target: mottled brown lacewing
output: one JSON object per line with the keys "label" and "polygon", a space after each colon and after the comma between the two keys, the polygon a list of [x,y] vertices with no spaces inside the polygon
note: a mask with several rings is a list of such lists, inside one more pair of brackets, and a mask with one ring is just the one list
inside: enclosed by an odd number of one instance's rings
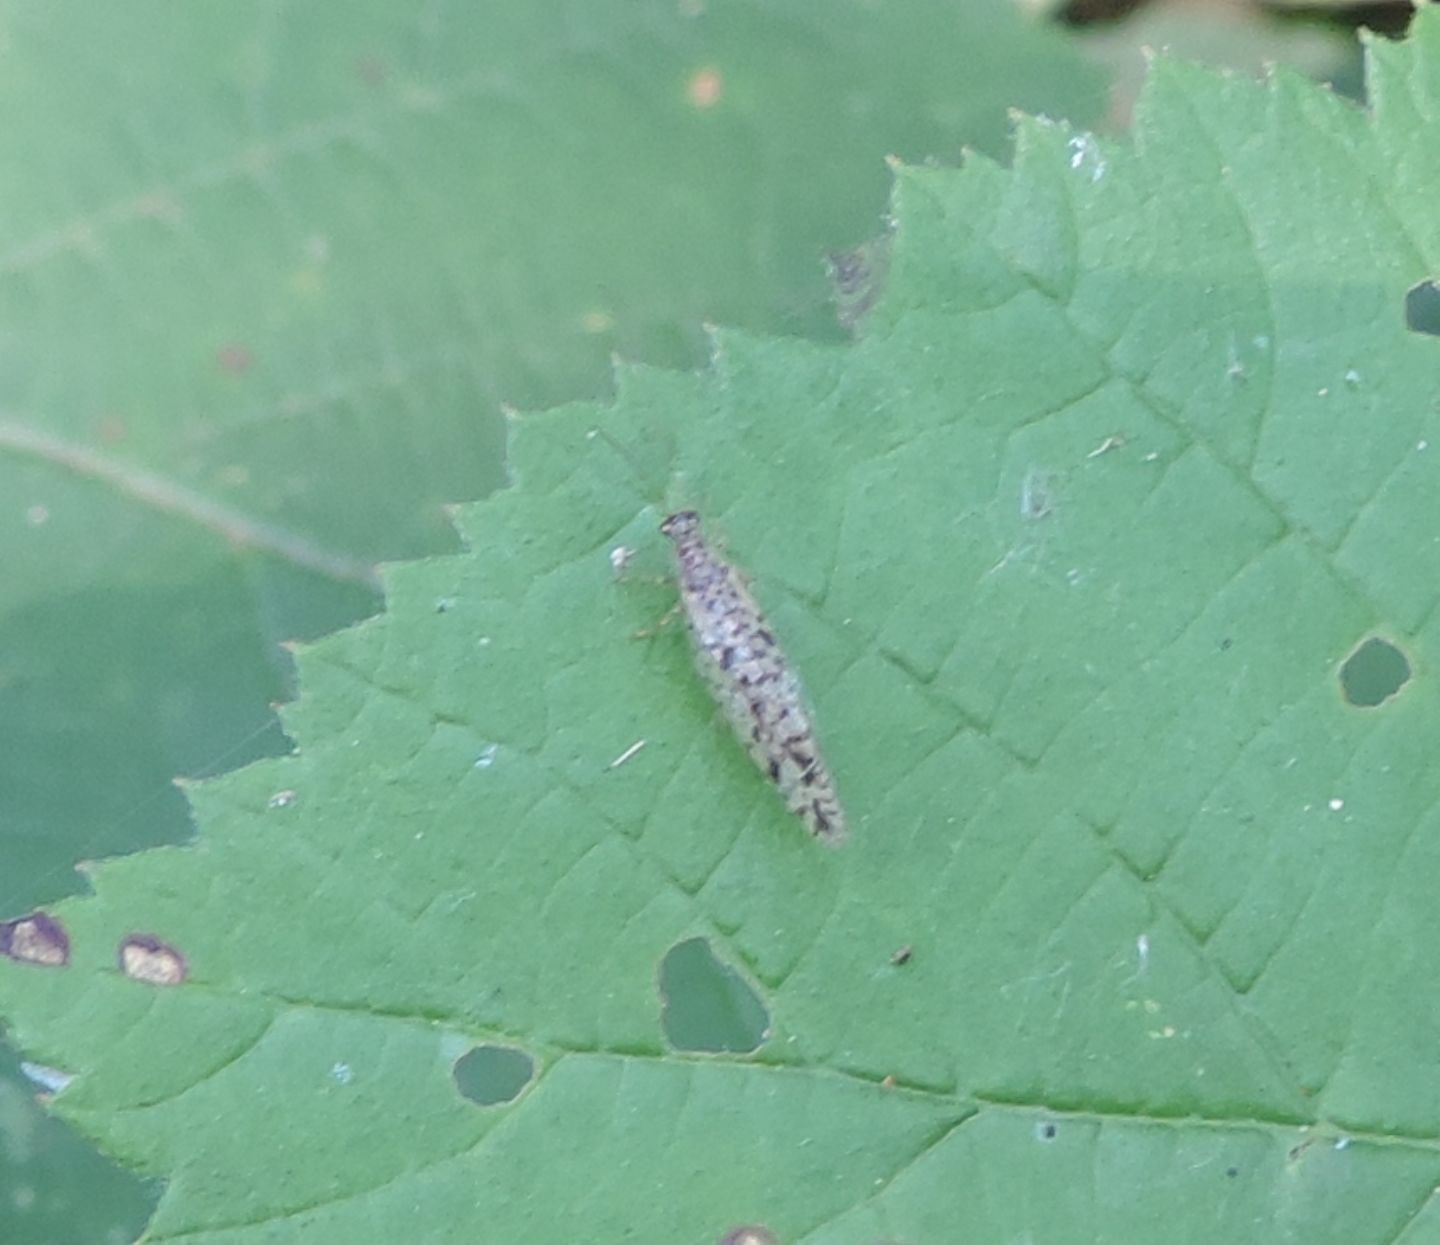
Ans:
{"label": "mottled brown lacewing", "polygon": [[695,511],[686,510],[667,516],[659,529],[674,542],[679,565],[681,602],[695,646],[697,664],[752,759],[776,786],[789,808],[815,837],[834,846],[846,836],[846,819],[831,776],[818,747],[798,677],[779,646],[769,624],[735,568],[708,545]]}

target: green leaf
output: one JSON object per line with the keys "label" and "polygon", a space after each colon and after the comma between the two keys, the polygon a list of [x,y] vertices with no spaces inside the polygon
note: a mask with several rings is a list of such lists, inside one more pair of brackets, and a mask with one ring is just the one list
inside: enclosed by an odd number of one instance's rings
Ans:
{"label": "green leaf", "polygon": [[[294,692],[284,641],[323,634],[377,609],[372,563],[457,548],[443,504],[484,495],[503,482],[501,403],[540,405],[607,392],[611,351],[684,367],[702,362],[703,319],[836,337],[823,256],[873,234],[885,204],[887,153],[955,160],[966,144],[999,151],[1011,105],[1092,121],[1104,101],[1099,81],[1058,32],[1021,20],[1006,0],[957,7],[946,0],[779,2],[399,5],[383,0],[316,0],[281,6],[58,1],[4,7],[0,147],[0,565],[0,918],[79,889],[75,861],[187,838],[194,827],[172,777],[212,774],[287,747],[269,706]],[[126,1236],[97,1199],[80,1202],[99,1222],[54,1226],[64,1184],[37,1169],[59,1130],[32,1119],[0,1144],[0,1239],[16,1243]],[[17,1103],[29,1089],[0,1064]]]}
{"label": "green leaf", "polygon": [[167,784],[282,750],[268,707],[290,689],[278,642],[319,635],[374,611],[372,563],[456,548],[443,505],[486,494],[503,482],[501,404],[537,406],[605,392],[612,353],[683,366],[702,361],[702,320],[837,336],[822,257],[872,234],[885,203],[885,155],[957,157],[965,143],[998,150],[1010,105],[1088,118],[1100,104],[1097,79],[1055,33],[1025,25],[1008,5],[902,0],[885,8],[844,0],[818,15],[802,4],[477,5],[425,12],[378,1],[305,4],[270,13],[244,4],[184,13],[152,0],[98,12],[83,0],[59,0],[6,13],[0,172],[8,191],[0,231],[0,496],[10,500],[0,532],[0,693],[5,706],[0,789],[22,791],[1,829],[17,870],[0,883],[0,912],[55,898],[77,857],[186,837],[191,827]]}
{"label": "green leaf", "polygon": [[[1406,295],[1440,260],[1440,14],[1421,12],[1409,43],[1370,47],[1371,114],[1282,73],[1261,85],[1159,61],[1140,104],[1133,150],[1036,119],[1019,123],[1015,168],[899,169],[889,254],[850,278],[864,335],[848,348],[719,331],[705,374],[623,367],[612,408],[578,404],[514,421],[511,488],[458,515],[468,553],[390,569],[385,615],[299,652],[302,697],[283,714],[296,751],[193,788],[198,842],[98,865],[94,897],[56,906],[71,948],[65,968],[0,962],[0,998],[31,1057],[79,1075],[56,1109],[167,1186],[149,1238],[231,1243],[365,1239],[715,1242],[741,1224],[812,1242],[978,1239],[1379,1242],[1433,1235],[1440,1052],[1430,970],[1439,944],[1435,687],[1437,342],[1406,327]],[[645,577],[663,564],[658,518],[693,504],[748,575],[807,685],[852,829],[846,847],[826,852],[804,835],[721,723],[676,629],[639,640],[675,595]],[[695,938],[710,947],[735,1014],[756,1000],[769,1018],[754,1054],[711,1055],[667,1043],[662,965]],[[188,978],[172,988],[129,979],[114,968],[125,946]],[[484,1071],[523,1055],[535,1076],[505,1102]],[[1353,665],[1372,640],[1405,662]],[[1399,684],[1365,707],[1354,689]]]}

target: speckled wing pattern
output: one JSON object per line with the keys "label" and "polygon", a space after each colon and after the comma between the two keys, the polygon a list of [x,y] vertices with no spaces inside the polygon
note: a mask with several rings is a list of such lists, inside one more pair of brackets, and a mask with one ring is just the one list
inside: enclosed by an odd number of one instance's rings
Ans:
{"label": "speckled wing pattern", "polygon": [[758,606],[733,566],[717,555],[704,538],[697,513],[686,510],[667,517],[660,530],[674,542],[679,565],[681,602],[695,643],[697,664],[753,760],[777,787],[789,809],[799,816],[813,836],[836,845],[846,836],[846,820],[829,771],[817,746],[801,686]]}

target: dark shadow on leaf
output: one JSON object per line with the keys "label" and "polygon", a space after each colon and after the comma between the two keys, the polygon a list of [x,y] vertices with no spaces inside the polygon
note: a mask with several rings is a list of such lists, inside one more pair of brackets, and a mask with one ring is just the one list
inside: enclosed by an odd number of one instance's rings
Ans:
{"label": "dark shadow on leaf", "polygon": [[291,695],[289,660],[278,642],[320,634],[374,611],[374,596],[353,585],[338,585],[255,559],[227,560],[173,582],[58,596],[0,620],[0,791],[4,791],[5,817],[0,832],[0,913],[24,911],[81,889],[73,868],[76,862],[185,840],[191,832],[188,808],[173,779],[217,774],[290,749],[271,706]]}

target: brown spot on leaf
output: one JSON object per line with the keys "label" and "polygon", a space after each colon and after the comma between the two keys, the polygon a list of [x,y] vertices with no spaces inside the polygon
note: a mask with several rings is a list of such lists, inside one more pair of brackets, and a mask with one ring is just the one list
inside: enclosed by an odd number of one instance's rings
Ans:
{"label": "brown spot on leaf", "polygon": [[254,355],[247,347],[240,343],[227,343],[217,351],[217,361],[222,371],[232,375],[242,375],[250,369],[254,362]]}
{"label": "brown spot on leaf", "polygon": [[175,947],[150,934],[131,934],[121,941],[118,956],[119,966],[125,975],[135,980],[158,986],[173,986],[181,984],[189,973],[185,958]]}
{"label": "brown spot on leaf", "polygon": [[0,923],[0,953],[18,962],[48,967],[60,967],[68,964],[70,947],[68,936],[63,926],[48,914],[37,911],[12,921]]}
{"label": "brown spot on leaf", "polygon": [[687,92],[690,103],[698,109],[708,109],[718,103],[723,93],[723,79],[720,73],[712,67],[706,67],[698,70],[692,75],[688,83]]}

